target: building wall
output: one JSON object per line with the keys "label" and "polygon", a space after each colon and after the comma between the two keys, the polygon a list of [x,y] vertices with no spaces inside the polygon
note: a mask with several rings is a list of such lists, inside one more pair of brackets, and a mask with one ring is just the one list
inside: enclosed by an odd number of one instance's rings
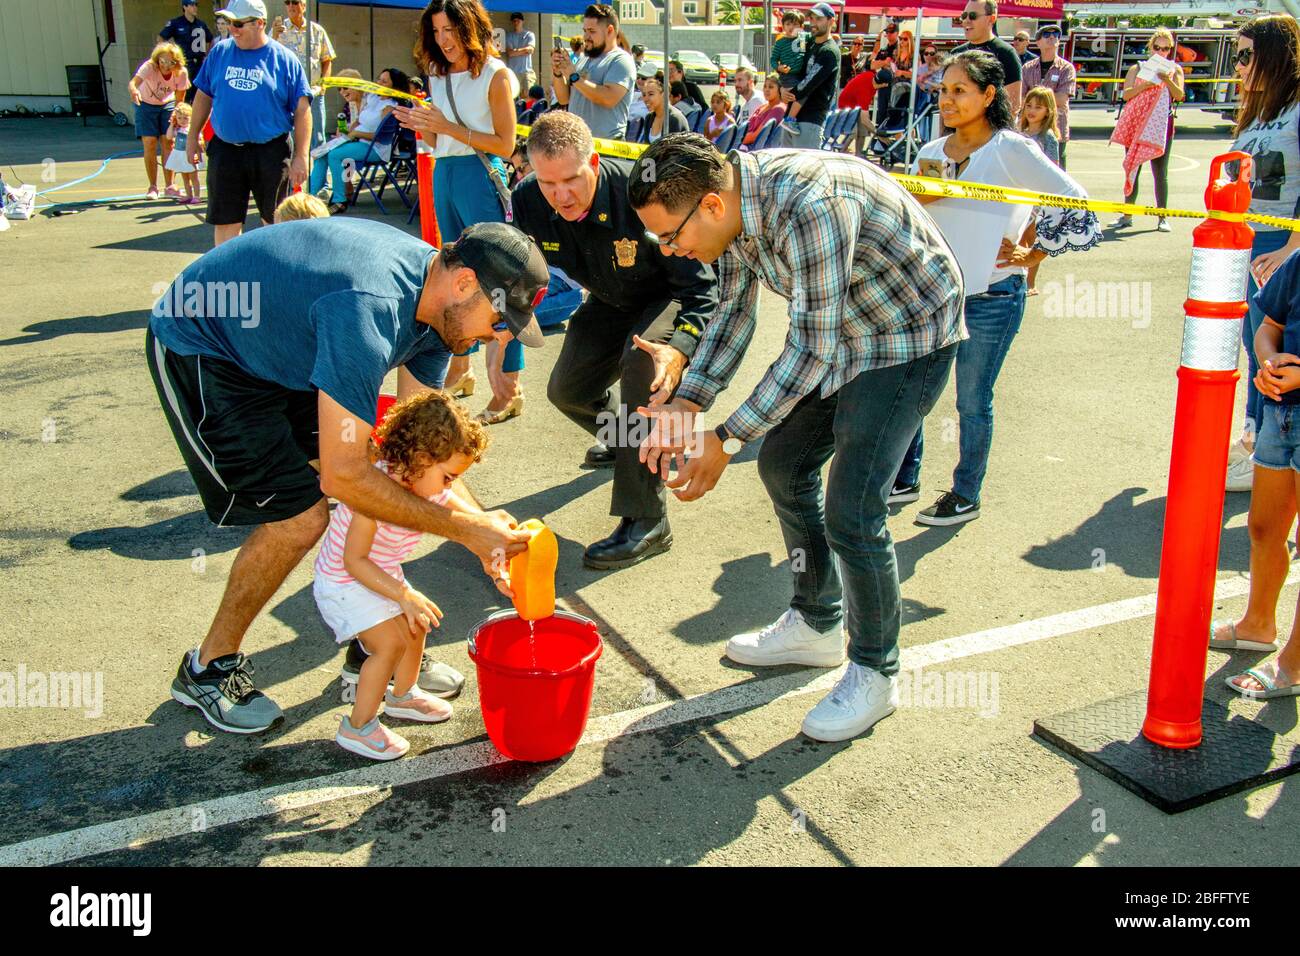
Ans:
{"label": "building wall", "polygon": [[22,104],[33,110],[48,108],[58,103],[68,107],[65,65],[87,65],[97,63],[94,25],[86,0],[3,0],[0,5],[0,94],[6,105]]}
{"label": "building wall", "polygon": [[[671,32],[673,50],[688,49],[699,50],[711,58],[718,53],[734,53],[738,51],[740,29],[738,25],[707,27],[683,26],[674,25]],[[631,43],[642,45],[650,49],[661,49],[663,45],[663,29],[661,25],[646,25],[628,24],[623,28]],[[744,53],[757,63],[754,54],[754,39],[762,29],[758,26],[747,26],[745,30]]]}
{"label": "building wall", "polygon": [[[0,57],[0,103],[11,93],[33,94],[26,99],[31,106],[68,102],[64,64],[95,64],[95,29],[104,43],[109,35],[102,13],[103,0],[0,0],[0,36],[5,40],[4,55]],[[178,0],[111,0],[117,39],[105,53],[104,66],[110,105],[130,117],[133,113],[127,86],[137,67],[150,55],[161,27],[181,10]],[[370,76],[370,8],[311,3],[311,12],[325,27],[336,50],[335,68],[352,67]],[[374,72],[391,66],[415,72],[412,52],[420,11],[374,8]],[[526,16],[525,26],[542,37],[550,36],[551,16],[543,16],[540,31],[536,14]],[[211,27],[215,24],[213,0],[199,0],[199,17]],[[494,26],[509,29],[508,12],[490,15]],[[271,19],[283,12],[283,5],[275,0],[265,0]],[[328,94],[329,109],[337,113],[342,99],[336,91]],[[547,53],[540,40],[535,56]],[[37,92],[56,99],[38,99]]]}

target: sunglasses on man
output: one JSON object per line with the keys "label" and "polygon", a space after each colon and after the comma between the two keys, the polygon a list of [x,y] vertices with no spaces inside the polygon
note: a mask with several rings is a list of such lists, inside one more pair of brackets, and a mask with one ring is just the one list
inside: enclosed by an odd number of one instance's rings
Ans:
{"label": "sunglasses on man", "polygon": [[247,19],[235,20],[229,20],[228,23],[231,28],[242,29],[250,24],[256,22],[258,18],[245,18]]}
{"label": "sunglasses on man", "polygon": [[1054,31],[1047,31],[1039,35],[1038,40],[1059,40],[1062,35],[1060,32]]}
{"label": "sunglasses on man", "polygon": [[965,11],[957,17],[957,20],[962,21],[976,21],[985,15],[975,11]]}

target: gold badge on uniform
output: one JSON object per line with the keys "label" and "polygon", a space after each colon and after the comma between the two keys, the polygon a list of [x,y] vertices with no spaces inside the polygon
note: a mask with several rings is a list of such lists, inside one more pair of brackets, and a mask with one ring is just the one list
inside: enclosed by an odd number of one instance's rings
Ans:
{"label": "gold badge on uniform", "polygon": [[637,243],[631,239],[626,238],[614,241],[614,245],[618,266],[622,268],[629,268],[634,266],[636,261]]}

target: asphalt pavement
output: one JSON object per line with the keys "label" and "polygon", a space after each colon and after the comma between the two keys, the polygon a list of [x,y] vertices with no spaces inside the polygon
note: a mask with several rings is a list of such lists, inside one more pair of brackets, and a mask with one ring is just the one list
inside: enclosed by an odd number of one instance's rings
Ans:
{"label": "asphalt pavement", "polygon": [[[995,436],[980,520],[956,529],[921,528],[912,518],[948,486],[958,447],[952,385],[929,419],[922,499],[891,516],[905,603],[902,640],[910,690],[900,711],[854,742],[821,745],[800,736],[798,725],[835,673],[794,667],[757,671],[723,659],[726,637],[773,621],[787,606],[790,576],[777,525],[748,448],[703,501],[671,504],[673,551],[629,570],[601,574],[581,567],[581,548],[610,531],[608,474],[581,467],[588,437],[546,404],[545,384],[563,332],[527,360],[524,416],[491,430],[492,448],[466,481],[483,504],[546,520],[562,542],[557,589],[562,604],[597,621],[607,646],[599,663],[588,739],[568,758],[542,765],[501,762],[485,739],[465,634],[501,604],[471,556],[456,544],[429,538],[407,572],[446,612],[430,650],[470,675],[451,722],[433,727],[403,725],[413,756],[379,768],[336,747],[341,654],[313,606],[310,559],[295,571],[247,635],[259,686],[285,708],[285,722],[251,738],[217,734],[167,694],[181,655],[203,637],[243,534],[207,522],[159,409],[141,347],[155,294],[212,241],[197,212],[168,201],[120,200],[87,208],[59,207],[0,234],[0,441],[6,465],[0,472],[0,673],[81,672],[103,695],[74,707],[0,706],[0,862],[320,864],[422,863],[1172,865],[1288,863],[1300,812],[1284,781],[1171,817],[1030,736],[1033,721],[1145,687],[1154,604],[1135,601],[1155,594],[1193,220],[1175,219],[1165,235],[1150,220],[1107,235],[1096,249],[1047,261],[997,388]],[[0,175],[50,188],[95,172],[105,156],[134,148],[130,130],[65,121],[0,120]],[[1172,152],[1171,204],[1200,209],[1211,157],[1231,143],[1217,117],[1185,110]],[[1103,138],[1109,113],[1080,113],[1069,169],[1097,198],[1121,198],[1120,152]],[[1224,509],[1217,615],[1241,612],[1248,564],[1247,495],[1230,494]],[[1206,695],[1300,743],[1295,699],[1259,704],[1235,700],[1221,680],[1258,657],[1210,652]],[[755,342],[718,411],[734,409],[779,352],[787,327],[783,301],[764,292]],[[142,192],[140,159],[124,159],[48,199],[110,197]],[[936,679],[971,689],[963,701],[927,692]],[[1289,628],[1296,587],[1284,590],[1279,624]],[[411,231],[396,200],[386,220]]]}

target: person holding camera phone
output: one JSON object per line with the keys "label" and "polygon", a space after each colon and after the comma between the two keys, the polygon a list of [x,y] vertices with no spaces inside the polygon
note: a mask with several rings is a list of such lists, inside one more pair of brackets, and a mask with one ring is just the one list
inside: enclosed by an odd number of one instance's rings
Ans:
{"label": "person holding camera phone", "polygon": [[583,51],[587,59],[581,67],[574,67],[563,52],[557,49],[551,54],[556,100],[585,122],[595,138],[622,139],[625,135],[636,73],[636,66],[631,54],[619,47],[617,40],[619,21],[617,13],[608,4],[591,4],[583,13]]}

